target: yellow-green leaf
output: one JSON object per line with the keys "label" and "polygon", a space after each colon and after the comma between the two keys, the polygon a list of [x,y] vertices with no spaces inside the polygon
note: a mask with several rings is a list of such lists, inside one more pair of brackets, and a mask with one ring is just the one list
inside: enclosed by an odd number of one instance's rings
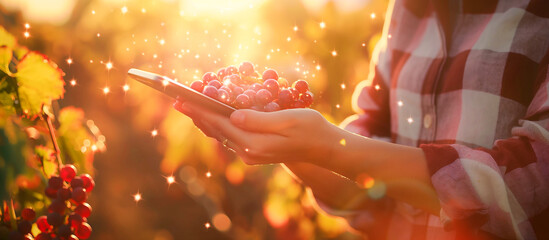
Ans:
{"label": "yellow-green leaf", "polygon": [[[66,107],[61,110],[58,119],[60,125],[57,132],[58,134],[58,141],[62,156],[63,161],[66,163],[73,163],[77,168],[80,173],[92,173],[93,169],[89,160],[93,155],[93,149],[102,150],[97,140],[85,123],[84,110],[72,107]],[[81,149],[83,148],[87,150],[84,153]]]}
{"label": "yellow-green leaf", "polygon": [[10,47],[2,46],[4,47],[0,47],[0,71],[4,72],[7,75],[12,76],[11,72],[9,70],[9,64],[12,58],[12,50]]}
{"label": "yellow-green leaf", "polygon": [[29,52],[21,60],[17,66],[17,72],[15,76],[19,86],[19,95],[21,107],[24,113],[29,116],[33,117],[41,113],[41,108],[43,104],[50,105],[52,100],[62,98],[64,91],[64,82],[62,78],[63,72],[58,68],[56,64],[50,61],[44,56],[35,52]]}
{"label": "yellow-green leaf", "polygon": [[10,48],[12,48],[15,46],[16,42],[15,38],[9,33],[1,26],[0,27],[0,46],[6,46]]}
{"label": "yellow-green leaf", "polygon": [[15,114],[16,111],[15,110],[13,96],[12,94],[4,92],[0,92],[0,104],[2,108],[5,112],[6,113],[12,115],[10,114]]}

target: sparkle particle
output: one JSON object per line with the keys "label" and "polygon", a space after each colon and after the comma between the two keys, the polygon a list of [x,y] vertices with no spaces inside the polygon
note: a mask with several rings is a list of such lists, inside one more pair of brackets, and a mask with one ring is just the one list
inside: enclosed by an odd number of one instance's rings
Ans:
{"label": "sparkle particle", "polygon": [[134,200],[136,203],[142,200],[142,196],[139,192],[134,195],[133,196]]}
{"label": "sparkle particle", "polygon": [[175,183],[175,177],[173,176],[168,176],[166,179],[167,183],[170,185],[174,183]]}

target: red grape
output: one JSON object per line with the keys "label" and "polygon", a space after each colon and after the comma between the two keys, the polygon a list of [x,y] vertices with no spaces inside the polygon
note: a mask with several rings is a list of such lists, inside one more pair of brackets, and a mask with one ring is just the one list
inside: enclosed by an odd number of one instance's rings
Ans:
{"label": "red grape", "polygon": [[252,103],[249,96],[245,94],[241,94],[236,97],[235,102],[236,107],[240,109],[250,108],[252,104]]}
{"label": "red grape", "polygon": [[257,92],[262,89],[264,89],[263,85],[258,83],[256,83],[252,84],[249,88],[249,89],[254,91]]}
{"label": "red grape", "polygon": [[237,74],[233,74],[228,77],[228,78],[231,83],[236,84],[241,84],[242,82],[242,78]]}
{"label": "red grape", "polygon": [[58,199],[56,199],[49,205],[48,210],[50,212],[55,212],[61,214],[63,214],[67,206],[64,200]]}
{"label": "red grape", "polygon": [[268,69],[263,72],[262,78],[264,81],[268,79],[273,79],[278,80],[279,77],[277,72],[273,69]]}
{"label": "red grape", "polygon": [[235,96],[237,96],[243,93],[244,91],[245,90],[241,87],[237,86],[233,88],[233,90],[232,94]]}
{"label": "red grape", "polygon": [[21,213],[21,217],[25,220],[30,221],[35,220],[33,219],[37,216],[36,215],[35,211],[31,208],[24,208]]}
{"label": "red grape", "polygon": [[278,81],[280,88],[285,88],[289,87],[289,82],[284,78],[279,78]]}
{"label": "red grape", "polygon": [[72,234],[71,227],[68,225],[61,225],[57,230],[57,235],[62,238],[67,238]]}
{"label": "red grape", "polygon": [[248,76],[252,75],[255,72],[253,64],[250,62],[242,62],[239,67],[239,70],[241,74]]}
{"label": "red grape", "polygon": [[[68,223],[74,228],[75,228],[81,224],[81,223],[86,221],[86,218],[83,217],[79,214],[75,213],[71,213],[68,218]],[[79,206],[81,206],[80,204]]]}
{"label": "red grape", "polygon": [[36,240],[50,240],[52,239],[50,235],[46,233],[43,232],[43,233],[38,234],[35,239]]}
{"label": "red grape", "polygon": [[91,214],[92,210],[91,206],[87,203],[82,203],[84,204],[79,205],[75,208],[74,212],[85,218],[89,217]]}
{"label": "red grape", "polygon": [[267,104],[266,104],[264,108],[265,111],[267,112],[271,112],[280,110],[280,106],[276,103],[275,102],[271,102]]}
{"label": "red grape", "polygon": [[91,226],[87,223],[83,222],[85,223],[83,223],[75,229],[75,233],[78,238],[83,239],[88,239],[91,234],[92,230]]}
{"label": "red grape", "polygon": [[45,191],[45,195],[50,198],[56,198],[57,196],[57,194],[58,190],[53,188],[47,187]]}
{"label": "red grape", "polygon": [[95,186],[95,183],[92,177],[88,174],[84,174],[80,175],[80,177],[82,180],[84,184],[84,187],[88,193],[92,191]]}
{"label": "red grape", "polygon": [[303,100],[299,99],[300,100],[295,101],[293,105],[293,108],[305,108],[307,106],[305,102]]}
{"label": "red grape", "polygon": [[311,92],[309,91],[306,92],[300,95],[300,99],[304,102],[306,106],[310,106],[312,104],[313,100],[313,96]]}
{"label": "red grape", "polygon": [[289,88],[289,90],[290,90],[292,94],[294,99],[297,100],[299,97],[300,93],[294,88]]}
{"label": "red grape", "polygon": [[79,187],[83,187],[84,185],[84,184],[83,180],[79,177],[75,177],[71,182],[71,186],[73,189]]}
{"label": "red grape", "polygon": [[77,203],[82,203],[86,201],[87,199],[87,195],[86,190],[81,187],[79,187],[74,189],[73,188],[72,195],[72,200]]}
{"label": "red grape", "polygon": [[230,87],[225,85],[223,86],[218,90],[222,90],[226,91],[229,95],[232,95],[232,91]]}
{"label": "red grape", "polygon": [[273,79],[267,79],[263,84],[264,88],[271,92],[272,96],[278,96],[280,88],[278,81]]}
{"label": "red grape", "polygon": [[220,80],[224,79],[225,76],[227,76],[226,71],[226,69],[224,68],[222,68],[218,70],[217,75],[217,79],[222,79]]}
{"label": "red grape", "polygon": [[63,201],[65,201],[71,198],[71,194],[72,194],[70,189],[66,188],[61,188],[63,189],[59,189],[57,193],[57,198]]}
{"label": "red grape", "polygon": [[278,96],[279,103],[280,107],[285,108],[289,108],[295,100],[293,93],[288,89],[285,89],[281,90]]}
{"label": "red grape", "polygon": [[79,240],[75,235],[71,235],[66,239],[69,240]]}
{"label": "red grape", "polygon": [[208,85],[209,86],[213,86],[217,89],[221,88],[222,86],[221,82],[220,82],[217,80],[213,80],[209,82]]}
{"label": "red grape", "polygon": [[191,83],[190,87],[196,91],[201,92],[202,92],[204,87],[204,83],[202,81],[198,80],[196,80]]}
{"label": "red grape", "polygon": [[221,89],[219,90],[218,91],[218,97],[220,101],[226,104],[230,104],[231,102],[231,97],[229,92],[227,90],[229,89]]}
{"label": "red grape", "polygon": [[32,225],[29,221],[23,220],[19,222],[17,226],[18,230],[21,234],[25,235],[31,232],[32,226]]}
{"label": "red grape", "polygon": [[256,97],[255,96],[256,103],[261,104],[259,105],[264,105],[272,101],[273,99],[272,95],[269,91],[265,89],[262,89],[258,91]]}
{"label": "red grape", "polygon": [[52,176],[48,181],[48,187],[54,189],[58,189],[62,187],[63,185],[63,179],[61,177],[57,176]]}
{"label": "red grape", "polygon": [[206,72],[202,77],[203,84],[204,83],[206,84],[213,80],[219,80],[217,75],[215,73],[211,72]]}
{"label": "red grape", "polygon": [[218,99],[218,92],[217,88],[216,88],[212,86],[206,86],[203,91],[203,95],[204,94],[209,97],[214,99]]}
{"label": "red grape", "polygon": [[294,81],[293,87],[300,93],[304,93],[308,91],[309,90],[309,86],[307,82],[303,80],[299,80],[295,82]]}
{"label": "red grape", "polygon": [[57,227],[61,225],[63,220],[62,216],[58,213],[56,212],[52,212],[47,215],[47,220],[48,224],[54,227]]}
{"label": "red grape", "polygon": [[252,103],[253,104],[255,100],[256,94],[257,94],[256,91],[250,89],[246,90],[242,93],[246,95],[250,98],[250,103]]}
{"label": "red grape", "polygon": [[60,171],[60,177],[64,180],[68,182],[70,182],[76,175],[76,168],[71,164],[67,164],[63,166]]}
{"label": "red grape", "polygon": [[36,222],[37,226],[40,231],[45,232],[49,231],[51,226],[47,221],[47,217],[45,216],[40,216],[37,220]]}
{"label": "red grape", "polygon": [[238,69],[234,66],[230,65],[232,66],[228,66],[226,69],[226,75],[229,76],[233,74],[238,74]]}

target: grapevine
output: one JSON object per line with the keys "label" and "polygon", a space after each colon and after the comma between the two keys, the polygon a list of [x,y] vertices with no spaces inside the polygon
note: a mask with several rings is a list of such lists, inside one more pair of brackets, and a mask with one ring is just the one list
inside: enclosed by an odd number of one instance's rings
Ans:
{"label": "grapevine", "polygon": [[[0,223],[0,239],[88,239],[93,231],[87,220],[92,211],[91,205],[86,202],[95,185],[91,163],[94,152],[106,150],[103,138],[91,121],[85,124],[83,113],[79,108],[67,107],[57,111],[55,101],[63,98],[64,88],[63,71],[53,62],[45,56],[17,44],[16,39],[0,26],[0,140],[1,144],[0,163],[0,202],[2,203]],[[90,131],[93,126],[95,131]]]}

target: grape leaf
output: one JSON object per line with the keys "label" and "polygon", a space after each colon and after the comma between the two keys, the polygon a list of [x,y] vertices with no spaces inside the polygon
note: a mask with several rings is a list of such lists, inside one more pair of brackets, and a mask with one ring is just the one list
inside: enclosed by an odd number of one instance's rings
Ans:
{"label": "grape leaf", "polygon": [[18,83],[18,88],[21,108],[25,114],[31,117],[35,117],[42,112],[42,105],[50,105],[52,100],[62,98],[64,93],[64,82],[62,78],[64,73],[58,68],[56,64],[50,61],[44,56],[35,52],[28,52],[21,60],[17,66],[17,73],[14,74]]}
{"label": "grape leaf", "polygon": [[1,26],[0,27],[0,46],[6,46],[10,48],[12,48],[15,46],[16,42],[15,38],[9,33]]}
{"label": "grape leaf", "polygon": [[[72,107],[66,107],[61,110],[58,119],[60,125],[57,132],[59,146],[62,154],[62,158],[65,163],[73,163],[81,173],[92,173],[93,169],[89,160],[93,157],[93,151],[88,151],[92,146],[97,144],[97,141],[85,124],[84,112],[80,109]],[[87,147],[87,151],[82,152],[82,146]],[[98,147],[97,150],[103,150]]]}
{"label": "grape leaf", "polygon": [[54,161],[54,156],[55,152],[51,149],[45,146],[36,146],[35,149],[35,153],[38,158],[40,158],[41,163],[43,166],[44,173],[48,176],[55,174],[56,174],[57,170],[57,165]]}
{"label": "grape leaf", "polygon": [[[1,47],[0,48],[0,71],[1,71],[6,74],[5,75],[12,76],[11,72],[9,70],[9,64],[12,58],[12,51],[10,47],[3,46]],[[3,82],[6,80],[2,79],[0,80]],[[1,88],[0,88],[1,91],[3,89]],[[0,74],[0,75],[4,75],[3,74]]]}

